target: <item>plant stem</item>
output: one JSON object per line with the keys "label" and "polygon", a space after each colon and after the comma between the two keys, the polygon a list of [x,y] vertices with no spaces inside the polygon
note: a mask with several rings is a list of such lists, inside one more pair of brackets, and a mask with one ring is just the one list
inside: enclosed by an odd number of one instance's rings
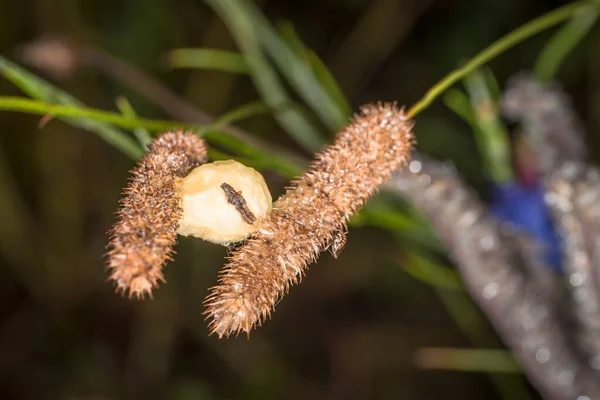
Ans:
{"label": "plant stem", "polygon": [[594,4],[591,4],[586,7],[579,9],[568,23],[552,37],[540,54],[533,68],[536,77],[543,82],[548,82],[552,80],[556,74],[560,66],[567,57],[582,40],[594,25],[598,18],[600,9]]}
{"label": "plant stem", "polygon": [[[0,96],[0,110],[7,110],[45,116],[68,118],[87,118],[96,122],[102,122],[129,129],[146,129],[153,132],[163,132],[177,128],[194,131],[202,136],[211,143],[222,144],[234,139],[234,145],[230,146],[230,150],[245,152],[252,151],[252,155],[260,161],[262,165],[273,169],[286,176],[293,176],[299,174],[306,166],[307,160],[286,152],[269,149],[235,138],[232,134],[219,132],[222,124],[270,110],[260,103],[252,103],[243,108],[239,108],[228,114],[216,119],[210,125],[200,125],[184,123],[178,121],[160,120],[126,116],[116,113],[86,107],[51,104],[26,98],[16,97]],[[109,138],[111,143],[135,160],[141,156],[141,149],[132,138],[114,135]]]}
{"label": "plant stem", "polygon": [[[116,104],[119,109],[123,115],[128,118],[138,118],[137,114],[129,102],[125,97],[121,96],[117,98]],[[147,150],[148,146],[152,140],[152,136],[150,134],[146,129],[138,127],[133,129],[133,133],[144,150]]]}
{"label": "plant stem", "polygon": [[511,353],[505,350],[497,349],[470,349],[448,348],[420,348],[416,354],[416,362],[419,367],[425,369],[436,369],[462,371],[471,372],[504,373],[514,373],[521,374],[522,370],[515,360]]}
{"label": "plant stem", "polygon": [[256,115],[269,113],[272,109],[260,102],[254,102],[236,109],[218,118],[214,119],[212,123],[203,125],[169,120],[158,120],[138,117],[133,114],[126,115],[108,111],[104,111],[88,107],[54,104],[22,97],[0,96],[0,110],[6,110],[25,113],[61,117],[69,117],[86,118],[111,124],[128,129],[135,129],[142,128],[154,132],[165,131],[176,128],[187,129],[203,134],[208,131],[220,130],[229,123]]}
{"label": "plant stem", "polygon": [[59,117],[70,117],[87,118],[112,124],[124,128],[132,129],[137,128],[144,128],[154,132],[159,131],[166,131],[170,129],[177,128],[189,129],[195,131],[204,130],[210,126],[205,125],[189,124],[176,121],[162,120],[155,120],[143,118],[130,118],[118,113],[98,110],[85,107],[51,104],[41,101],[31,100],[27,98],[4,96],[0,98],[0,110],[7,110],[17,112],[22,112],[41,115],[49,115]]}
{"label": "plant stem", "polygon": [[475,120],[475,139],[480,151],[482,154],[486,172],[493,180],[497,184],[510,182],[514,179],[511,167],[510,142],[509,136],[505,126],[500,120],[499,111],[489,87],[484,74],[481,70],[476,70],[465,78],[465,85],[470,96]]}
{"label": "plant stem", "polygon": [[410,108],[407,115],[414,117],[429,106],[435,99],[447,89],[482,65],[488,62],[497,56],[526,39],[538,33],[570,18],[580,9],[596,4],[587,0],[572,3],[554,10],[539,17],[520,27],[493,43],[474,57],[463,66],[451,72],[435,85],[427,91],[423,98]]}

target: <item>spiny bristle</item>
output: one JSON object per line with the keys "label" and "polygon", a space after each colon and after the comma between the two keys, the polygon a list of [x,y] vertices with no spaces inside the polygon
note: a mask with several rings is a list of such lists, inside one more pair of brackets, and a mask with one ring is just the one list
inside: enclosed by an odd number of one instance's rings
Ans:
{"label": "spiny bristle", "polygon": [[308,265],[316,260],[321,252],[328,248],[333,241],[346,231],[347,221],[391,174],[407,162],[414,140],[411,130],[414,124],[396,104],[378,104],[363,107],[360,112],[338,136],[334,142],[317,155],[307,172],[295,180],[287,191],[274,205],[272,213],[264,220],[258,233],[233,253],[220,275],[218,286],[214,287],[206,300],[207,309],[205,313],[210,320],[210,331],[221,337],[242,332],[249,334],[253,327],[260,326],[273,310],[276,303],[288,290],[290,286],[300,281]]}
{"label": "spiny bristle", "polygon": [[147,294],[151,296],[152,289],[164,280],[162,269],[166,261],[171,260],[174,253],[173,247],[176,241],[178,222],[182,213],[179,197],[176,192],[175,184],[178,177],[188,174],[192,169],[205,162],[207,158],[207,151],[203,140],[193,133],[177,131],[160,135],[150,144],[147,152],[131,172],[132,176],[120,202],[117,221],[109,233],[110,237],[107,254],[108,266],[111,270],[110,278],[116,282],[118,292],[128,292],[130,297],[142,298]]}

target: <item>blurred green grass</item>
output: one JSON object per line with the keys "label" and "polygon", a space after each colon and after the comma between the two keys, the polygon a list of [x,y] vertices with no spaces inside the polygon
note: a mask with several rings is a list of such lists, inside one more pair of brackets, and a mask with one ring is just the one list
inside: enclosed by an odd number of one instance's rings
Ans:
{"label": "blurred green grass", "polygon": [[[237,339],[222,343],[208,337],[201,315],[203,296],[223,261],[223,250],[183,239],[176,264],[168,266],[168,282],[153,302],[137,303],[118,298],[103,279],[102,248],[120,190],[132,164],[105,148],[45,119],[40,133],[1,138],[7,159],[0,178],[11,229],[0,230],[6,276],[3,304],[6,320],[0,335],[0,353],[6,356],[0,393],[19,398],[40,396],[34,387],[24,385],[26,377],[57,397],[99,398],[205,398],[389,398],[401,393],[404,397],[424,398],[445,396],[452,387],[463,398],[528,398],[521,376],[493,378],[493,390],[477,378],[435,375],[439,388],[430,387],[431,372],[416,371],[411,352],[433,344],[464,346],[500,346],[485,320],[463,292],[458,276],[444,258],[444,249],[420,216],[396,199],[380,196],[355,218],[348,247],[338,262],[324,257],[298,288],[280,304],[274,318],[248,341]],[[111,80],[79,72],[61,84],[53,84],[2,58],[0,64],[1,73],[34,100],[9,95],[0,97],[0,109],[54,115],[76,128],[91,131],[135,161],[149,138],[140,128],[153,132],[181,126],[199,131],[213,147],[211,155],[214,159],[234,157],[266,173],[274,192],[282,191],[287,179],[299,173],[312,152],[324,145],[347,120],[351,109],[369,100],[415,99],[437,80],[435,62],[424,57],[437,49],[423,48],[422,36],[440,34],[433,21],[443,21],[448,8],[434,3],[413,31],[361,96],[349,100],[314,48],[335,47],[336,41],[325,34],[312,34],[313,24],[337,21],[322,10],[333,9],[351,21],[366,17],[372,9],[366,4],[266,4],[266,12],[294,15],[299,9],[311,16],[295,29],[285,25],[278,31],[253,3],[239,0],[225,2],[207,1],[226,25],[222,27],[210,10],[193,2],[148,4],[143,2],[73,5],[66,14],[40,3],[37,16],[52,33],[64,18],[73,22],[67,33],[81,37],[102,36],[110,51],[121,48],[114,36],[121,31],[144,41],[121,56],[135,62],[160,59],[165,52],[176,71],[153,71],[179,91],[195,76],[206,84],[218,74],[234,75],[229,79],[251,79],[238,85],[226,111],[207,126],[169,120],[154,111],[152,118],[140,118],[153,108]],[[550,41],[535,70],[550,79],[564,61],[571,70],[585,70],[585,63],[566,58],[594,24],[589,14],[584,25],[576,19]],[[439,118],[444,126],[427,137],[418,133],[421,149],[435,148],[439,135],[475,143],[473,131],[439,107],[434,107],[423,118],[424,127]],[[25,6],[0,2],[0,10],[6,9],[1,47],[11,52],[19,42],[46,32],[15,33]],[[300,154],[296,160],[220,131],[224,125],[235,125]],[[467,176],[480,168],[468,150],[456,144],[443,155],[456,159]],[[3,115],[6,132],[33,132],[38,129],[35,119]],[[242,53],[229,49],[190,48],[199,19],[202,23],[203,44],[231,43],[230,33]],[[469,363],[469,370],[487,372],[496,360],[507,366],[506,353],[499,351]],[[474,126],[477,118],[457,92],[448,92],[447,102]],[[532,65],[534,60],[526,62],[501,62],[499,75]],[[45,273],[14,274],[29,257]],[[549,6],[532,0],[521,18],[531,18]],[[444,358],[447,368],[459,368],[466,359],[451,355]],[[534,41],[519,54],[537,53],[544,42]],[[490,13],[490,25],[517,27]],[[146,26],[147,20],[160,19],[163,29]],[[25,149],[39,146],[41,162]],[[37,329],[42,337],[21,335],[29,329]],[[27,255],[40,239],[48,244]],[[71,189],[54,194],[47,186]],[[308,46],[299,39],[305,35],[313,40]],[[35,241],[31,231],[45,233]],[[114,106],[117,97],[117,111],[100,111]],[[93,108],[69,94],[71,90]],[[13,173],[19,184],[9,185]],[[348,36],[352,28],[338,30]],[[451,64],[466,54],[456,54]],[[460,4],[461,11],[474,5]],[[328,32],[324,24],[317,32]],[[462,15],[465,26],[470,17]]]}

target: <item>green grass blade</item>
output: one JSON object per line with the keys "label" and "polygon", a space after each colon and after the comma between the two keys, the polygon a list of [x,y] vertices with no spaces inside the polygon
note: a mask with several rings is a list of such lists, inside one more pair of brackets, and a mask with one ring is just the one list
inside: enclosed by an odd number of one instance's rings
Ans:
{"label": "green grass blade", "polygon": [[295,141],[306,149],[313,152],[319,150],[326,142],[317,129],[306,116],[296,109],[292,108],[279,109],[283,106],[292,102],[288,96],[276,72],[262,52],[256,36],[256,25],[248,19],[239,4],[234,1],[206,0],[226,23],[244,55],[247,63],[251,70],[251,74],[257,89],[267,104],[278,111],[274,115],[277,120],[292,137]]}
{"label": "green grass blade", "polygon": [[502,94],[502,89],[499,84],[498,80],[490,68],[486,67],[481,69],[484,75],[486,84],[492,98],[494,102],[499,102],[501,98]]}
{"label": "green grass blade", "polygon": [[467,95],[463,92],[461,90],[452,88],[445,93],[443,97],[443,101],[445,105],[475,129],[477,126],[475,115],[470,101]]}
{"label": "green grass blade", "polygon": [[[94,132],[133,159],[138,159],[143,153],[142,147],[130,136],[116,129],[112,125],[127,129],[143,129],[154,132],[159,132],[177,128],[195,131],[210,131],[205,136],[208,142],[219,144],[228,141],[228,149],[241,154],[249,154],[254,157],[261,168],[273,170],[289,178],[299,174],[304,166],[283,158],[275,154],[267,154],[263,151],[218,131],[219,125],[235,122],[265,112],[273,111],[259,101],[243,106],[219,117],[210,125],[189,124],[167,120],[156,120],[136,117],[129,112],[125,115],[86,107],[81,101],[0,56],[0,73],[26,93],[37,100],[21,97],[0,96],[0,110],[20,112],[44,116],[48,115],[57,117],[74,126]],[[147,142],[147,136],[140,141]],[[124,107],[121,99],[121,110]]]}
{"label": "green grass blade", "polygon": [[454,84],[507,50],[526,39],[542,31],[560,23],[570,18],[580,10],[592,6],[598,8],[598,1],[583,0],[570,3],[545,14],[525,24],[499,39],[491,44],[472,58],[462,66],[452,71],[445,76],[437,83],[429,89],[421,99],[410,108],[407,114],[413,117],[429,107],[432,102]]}
{"label": "green grass blade", "polygon": [[212,148],[208,148],[208,156],[211,161],[228,160],[233,159],[241,163],[246,166],[253,168],[260,171],[261,167],[260,163],[259,163],[252,159],[244,157],[237,156],[233,156],[225,152],[216,149]]}
{"label": "green grass blade", "polygon": [[239,74],[250,74],[250,69],[243,55],[236,52],[214,49],[190,48],[175,49],[167,54],[167,64],[172,68],[182,68],[209,69]]}
{"label": "green grass blade", "polygon": [[228,112],[213,120],[210,128],[217,129],[225,125],[231,125],[240,120],[247,119],[258,115],[272,113],[274,110],[262,101],[257,101],[240,106]]}
{"label": "green grass blade", "polygon": [[563,62],[594,25],[598,18],[599,12],[597,5],[592,5],[579,9],[575,14],[550,40],[539,55],[534,67],[534,72],[537,78],[541,81],[551,81],[555,76],[560,66]]}
{"label": "green grass blade", "polygon": [[499,117],[496,105],[494,87],[488,87],[490,81],[493,85],[491,74],[479,76],[479,81],[472,82],[471,94],[477,97],[470,100],[465,93],[457,89],[449,89],[443,96],[443,103],[469,124],[475,136],[476,141],[483,155],[482,159],[485,164],[486,173],[497,182],[512,180],[512,173],[510,157],[510,145],[507,131]]}
{"label": "green grass blade", "polygon": [[[116,103],[117,107],[125,117],[133,119],[137,119],[137,114],[133,108],[128,100],[122,96],[118,96]],[[144,128],[139,127],[133,129],[134,135],[144,150],[146,149],[152,140],[152,137],[148,131]]]}
{"label": "green grass blade", "polygon": [[304,61],[309,64],[317,80],[320,84],[322,88],[341,110],[346,117],[350,117],[352,113],[352,109],[346,97],[331,72],[315,52],[308,48],[304,44],[291,23],[283,23],[278,28],[282,39],[295,54]]}
{"label": "green grass blade", "polygon": [[406,258],[402,264],[401,262],[401,267],[406,273],[430,286],[457,291],[464,291],[464,287],[457,271],[452,269],[446,268],[431,261],[426,258],[416,254],[416,253],[411,252],[406,254]]}
{"label": "green grass blade", "polygon": [[204,134],[205,139],[210,142],[221,147],[225,150],[238,154],[247,159],[252,161],[254,167],[259,170],[273,170],[288,178],[291,178],[298,175],[302,172],[302,168],[293,163],[285,159],[272,154],[266,154],[262,151],[257,149],[238,139],[233,137],[209,131]]}
{"label": "green grass blade", "polygon": [[[46,111],[51,106],[47,103],[53,103],[71,106],[78,108],[84,104],[79,100],[30,73],[15,64],[0,56],[0,73],[7,79],[12,82],[31,97],[47,102],[43,107],[42,103],[37,103],[37,112],[41,115],[57,115]],[[63,120],[72,125],[95,133],[108,143],[114,146],[133,159],[138,159],[143,154],[143,150],[132,137],[108,124],[92,120],[76,113],[68,115],[63,115]],[[10,98],[3,98],[3,106],[10,106],[11,102]],[[24,105],[23,100],[13,98],[12,104],[16,106],[19,102]]]}
{"label": "green grass blade", "polygon": [[[129,129],[134,129],[138,127],[142,127],[154,132],[161,131],[165,131],[174,128],[183,128],[192,130],[209,129],[210,126],[188,124],[175,121],[163,120],[155,120],[143,118],[131,118],[115,112],[106,111],[75,105],[63,105],[45,102],[22,97],[0,96],[0,109],[39,115],[49,115],[57,117],[65,117],[77,123],[77,126],[85,127],[92,126],[111,126],[105,124],[110,124]],[[140,148],[132,137],[126,136],[128,141],[132,142],[139,150]]]}
{"label": "green grass blade", "polygon": [[36,99],[59,104],[82,105],[83,103],[67,93],[59,89],[53,85],[29,72],[25,69],[10,61],[0,55],[0,73],[8,80],[14,84],[27,94]]}
{"label": "green grass blade", "polygon": [[422,348],[417,351],[416,358],[416,363],[420,368],[450,370],[467,372],[506,373],[522,373],[522,370],[510,352],[506,350],[494,349],[469,349],[447,348]]}
{"label": "green grass blade", "polygon": [[[338,132],[348,121],[348,113],[330,97],[313,72],[310,65],[293,51],[278,34],[270,22],[253,2],[245,0],[229,0],[221,3],[227,4],[223,11],[230,14],[237,13],[255,28],[261,43],[280,71],[313,111],[331,131]],[[213,4],[220,1],[216,0],[208,0]]]}
{"label": "green grass blade", "polygon": [[507,182],[513,180],[513,174],[511,166],[511,148],[507,130],[501,121],[499,116],[498,107],[487,85],[487,81],[485,76],[481,70],[476,70],[465,78],[465,85],[469,94],[477,125],[479,129],[475,129],[475,138],[485,163],[487,172],[494,181],[498,183]]}
{"label": "green grass blade", "polygon": [[401,211],[383,199],[379,198],[375,198],[370,200],[362,210],[349,221],[351,227],[368,225],[395,232],[402,239],[404,243],[423,249],[428,252],[441,253],[445,253],[445,248],[438,238],[418,220],[413,216]]}
{"label": "green grass blade", "polygon": [[352,108],[341,88],[331,72],[317,54],[311,50],[307,50],[307,54],[308,60],[317,80],[321,85],[322,88],[335,103],[345,117],[344,124],[347,123],[348,117],[352,116]]}
{"label": "green grass blade", "polygon": [[[123,115],[118,113],[80,106],[59,105],[22,97],[0,96],[0,110],[4,110],[41,115],[50,115],[58,117],[73,117],[86,119],[87,122],[99,122],[111,124],[128,129],[141,128],[156,132],[178,128],[201,132],[218,130],[220,126],[259,114],[270,112],[270,108],[261,103],[257,102],[246,105],[229,112],[218,118],[209,125],[203,125],[191,124],[168,120],[157,120],[137,117],[132,115]],[[128,139],[134,142],[133,138]]]}
{"label": "green grass blade", "polygon": [[[129,129],[143,128],[154,132],[161,131],[167,131],[171,129],[178,128],[199,132],[204,132],[203,137],[212,144],[226,145],[228,149],[253,158],[256,162],[260,163],[262,169],[271,169],[287,177],[291,177],[300,173],[303,167],[276,154],[268,154],[264,151],[231,136],[217,131],[210,126],[201,126],[182,123],[176,121],[158,120],[139,118],[130,118],[117,113],[103,111],[84,107],[55,105],[20,97],[0,97],[0,110],[5,110],[40,115],[50,115],[69,119],[74,118],[80,119],[88,126],[99,122],[112,124]],[[136,160],[143,152],[133,138],[127,137],[135,153],[128,153],[126,148],[118,147]]]}

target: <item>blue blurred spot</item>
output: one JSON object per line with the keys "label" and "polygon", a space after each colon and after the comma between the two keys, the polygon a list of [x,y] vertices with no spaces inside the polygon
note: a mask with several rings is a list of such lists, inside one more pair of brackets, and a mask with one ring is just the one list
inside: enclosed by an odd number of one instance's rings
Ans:
{"label": "blue blurred spot", "polygon": [[494,184],[492,188],[492,200],[491,209],[493,214],[500,220],[512,223],[515,228],[530,235],[543,245],[545,252],[545,260],[554,270],[562,272],[561,261],[560,239],[554,227],[548,210],[544,200],[544,192],[542,186],[538,183],[531,185],[523,185],[517,182],[509,182],[511,183]]}

